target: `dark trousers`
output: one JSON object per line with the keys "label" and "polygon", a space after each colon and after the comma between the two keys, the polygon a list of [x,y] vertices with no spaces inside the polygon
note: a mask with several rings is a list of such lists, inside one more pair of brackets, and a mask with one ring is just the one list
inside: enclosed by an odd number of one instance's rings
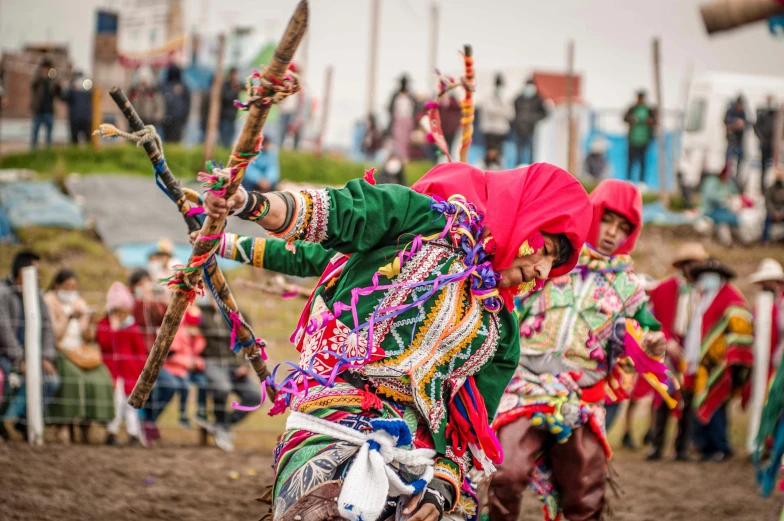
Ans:
{"label": "dark trousers", "polygon": [[86,143],[90,143],[91,138],[92,126],[91,121],[80,121],[70,120],[71,144],[79,144],[80,139]]}
{"label": "dark trousers", "polygon": [[505,141],[507,136],[504,134],[493,134],[487,133],[485,136],[487,149],[495,149],[503,153],[503,144]]}
{"label": "dark trousers", "polygon": [[163,124],[163,137],[164,141],[171,143],[179,143],[182,139],[183,129],[186,121],[171,121]]}
{"label": "dark trousers", "polygon": [[761,185],[764,192],[765,185],[765,176],[766,168],[772,163],[773,159],[773,149],[771,144],[766,145],[760,145],[761,155]]}
{"label": "dark trousers", "polygon": [[729,443],[727,433],[727,405],[725,402],[713,415],[707,424],[703,424],[699,422],[695,422],[694,429],[694,442],[701,454],[707,456],[718,453],[731,454],[732,452]]}
{"label": "dark trousers", "polygon": [[558,487],[564,518],[573,521],[588,521],[601,519],[605,501],[606,473],[606,457],[603,447],[589,427],[585,426],[576,428],[565,443],[557,443],[547,431],[533,427],[529,419],[522,417],[504,426],[499,430],[498,437],[504,450],[504,459],[496,473],[492,475],[488,492],[489,511],[490,521],[517,521],[520,511],[520,499],[531,478],[531,473],[535,467],[537,455],[543,448],[548,452],[553,472],[553,477]]}
{"label": "dark trousers", "polygon": [[634,146],[630,144],[628,148],[628,156],[627,179],[631,182],[635,182],[632,173],[635,164],[639,164],[639,170],[640,174],[639,178],[639,182],[645,182],[646,176],[646,171],[645,158],[648,146],[647,144],[642,146]]}
{"label": "dark trousers", "polygon": [[219,121],[219,139],[220,145],[227,148],[231,148],[234,144],[235,132],[235,121],[227,119]]}
{"label": "dark trousers", "polygon": [[214,361],[207,359],[204,374],[207,378],[213,398],[215,419],[219,425],[229,428],[243,419],[248,413],[244,411],[234,409],[229,412],[227,405],[229,395],[233,392],[239,396],[241,405],[247,406],[259,404],[261,400],[259,381],[250,375],[239,378],[234,375],[234,367],[223,365],[218,361]]}
{"label": "dark trousers", "polygon": [[31,140],[31,146],[34,150],[38,143],[38,137],[41,126],[45,127],[46,144],[51,146],[52,140],[52,134],[54,122],[54,113],[43,113],[41,114],[35,114],[33,118],[33,126]]}
{"label": "dark trousers", "polygon": [[517,152],[516,165],[525,164],[531,164],[535,161],[534,156],[534,145],[533,134],[517,134],[516,137]]}

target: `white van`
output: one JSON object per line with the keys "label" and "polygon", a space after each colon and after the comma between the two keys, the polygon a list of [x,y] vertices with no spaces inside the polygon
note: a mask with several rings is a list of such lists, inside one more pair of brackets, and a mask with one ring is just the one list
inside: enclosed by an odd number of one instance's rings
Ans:
{"label": "white van", "polygon": [[694,190],[698,187],[703,170],[711,172],[720,172],[725,165],[727,141],[724,120],[725,114],[731,103],[741,94],[745,101],[746,116],[750,124],[745,133],[744,146],[744,159],[739,178],[750,180],[747,189],[753,193],[759,193],[759,174],[761,159],[759,143],[752,126],[756,118],[757,108],[764,106],[768,95],[774,96],[775,104],[781,104],[784,100],[784,77],[758,76],[729,73],[706,73],[695,78],[690,86],[678,169],[682,184]]}

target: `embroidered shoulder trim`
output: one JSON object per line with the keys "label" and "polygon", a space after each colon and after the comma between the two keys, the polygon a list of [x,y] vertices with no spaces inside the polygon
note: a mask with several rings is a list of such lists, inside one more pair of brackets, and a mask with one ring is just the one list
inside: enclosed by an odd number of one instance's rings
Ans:
{"label": "embroidered shoulder trim", "polygon": [[324,189],[319,190],[307,190],[303,191],[310,196],[312,207],[310,218],[305,224],[305,233],[304,240],[311,242],[321,243],[327,239],[328,221],[330,201],[329,193]]}

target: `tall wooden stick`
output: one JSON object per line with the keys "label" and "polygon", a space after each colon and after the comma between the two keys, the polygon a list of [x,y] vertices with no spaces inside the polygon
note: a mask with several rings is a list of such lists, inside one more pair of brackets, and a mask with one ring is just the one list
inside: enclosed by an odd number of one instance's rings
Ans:
{"label": "tall wooden stick", "polygon": [[381,0],[371,0],[371,15],[370,36],[369,53],[368,76],[368,88],[367,111],[367,115],[371,115],[375,113],[376,93],[377,59],[378,54],[379,20],[380,16]]}
{"label": "tall wooden stick", "polygon": [[218,35],[217,62],[214,76],[209,95],[209,105],[208,118],[205,131],[205,137],[203,163],[214,157],[214,151],[219,122],[220,111],[221,107],[221,93],[223,81],[223,67],[225,43],[226,39],[224,34]]}
{"label": "tall wooden stick", "polygon": [[567,45],[567,73],[566,86],[567,108],[567,170],[574,175],[577,175],[577,135],[573,113],[573,99],[575,94],[574,75],[574,61],[575,45],[573,40],[570,40]]}
{"label": "tall wooden stick", "polygon": [[[129,403],[139,409],[148,398],[168,353],[173,339],[189,303],[190,295],[180,292],[175,292],[166,313],[158,335],[149,355],[144,368],[129,399]],[[307,27],[308,17],[308,7],[307,0],[301,0],[296,9],[266,71],[267,76],[276,80],[282,79]],[[228,168],[235,167],[243,161],[241,155],[254,153],[271,105],[254,102],[249,105],[249,113],[228,163]],[[208,216],[203,224],[189,261],[187,265],[192,266],[195,258],[202,258],[210,253],[217,244],[201,237],[211,237],[222,233],[225,225],[226,216],[215,219]],[[259,354],[259,349],[252,338],[244,337],[240,334],[238,340],[244,345],[253,343],[249,357],[260,378],[265,379],[270,374]],[[239,169],[226,188],[226,198],[233,196],[241,183],[245,169]],[[200,269],[184,274],[183,283],[190,288],[194,288],[199,284],[202,274]]]}
{"label": "tall wooden stick", "polygon": [[654,79],[656,111],[657,111],[655,128],[658,151],[658,167],[660,190],[660,199],[665,207],[669,207],[669,192],[667,183],[665,133],[663,121],[664,117],[664,109],[662,93],[661,67],[660,44],[659,37],[653,39],[653,57]]}
{"label": "tall wooden stick", "polygon": [[468,162],[470,148],[472,141],[474,115],[474,102],[475,72],[471,45],[465,44],[463,53],[464,59],[466,85],[465,92],[465,97],[462,103],[462,111],[461,126],[462,134],[460,152],[459,156],[461,162]]}
{"label": "tall wooden stick", "polygon": [[[774,175],[777,169],[784,168],[780,164],[782,157],[782,141],[784,141],[784,105],[780,104],[774,120],[775,121],[772,156],[774,171]],[[763,173],[762,178],[764,181],[764,164],[763,167]]]}
{"label": "tall wooden stick", "polygon": [[329,115],[329,110],[331,102],[331,94],[333,73],[333,69],[332,65],[329,65],[326,70],[325,83],[325,87],[322,105],[322,114],[319,133],[316,150],[316,155],[321,155],[323,143],[325,139]]}

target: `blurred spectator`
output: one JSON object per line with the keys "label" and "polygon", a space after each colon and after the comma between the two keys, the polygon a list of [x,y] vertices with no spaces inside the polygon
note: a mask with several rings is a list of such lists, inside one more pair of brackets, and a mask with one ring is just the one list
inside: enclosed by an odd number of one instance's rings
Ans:
{"label": "blurred spectator", "polygon": [[[749,281],[757,286],[760,291],[772,293],[773,303],[770,322],[771,327],[770,346],[770,357],[769,362],[771,374],[780,368],[784,347],[784,269],[779,262],[771,258],[766,258],[761,261],[757,271],[751,275]],[[755,315],[759,311],[755,308]]]}
{"label": "blurred spectator", "polygon": [[[242,420],[249,413],[239,410],[228,410],[228,397],[232,392],[238,395],[240,404],[246,406],[256,405],[261,402],[260,388],[258,380],[247,361],[232,352],[230,344],[231,336],[231,327],[225,322],[213,298],[205,298],[198,301],[202,312],[201,331],[207,343],[202,354],[205,362],[204,374],[206,375],[213,398],[216,425],[214,430],[216,445],[223,450],[230,451],[234,450],[231,433],[232,427]],[[196,421],[200,426],[210,429],[209,425],[204,423],[198,416]]]}
{"label": "blurred spectator", "polygon": [[738,179],[741,173],[744,154],[743,139],[746,128],[748,124],[742,96],[738,96],[727,110],[724,119],[724,123],[726,128],[727,144],[726,160],[729,166],[731,160],[734,160],[734,168],[730,169],[730,175]]}
{"label": "blurred spectator", "polygon": [[147,271],[143,269],[136,269],[129,277],[129,288],[134,299],[133,314],[135,323],[144,338],[144,344],[147,351],[151,348],[155,340],[158,329],[161,325],[167,308],[167,301],[165,292],[160,292],[157,296],[155,291],[156,287]]}
{"label": "blurred spectator", "polygon": [[656,122],[656,115],[653,109],[646,103],[646,94],[645,90],[638,90],[636,103],[628,109],[623,120],[629,125],[628,140],[628,155],[627,180],[634,182],[632,172],[635,164],[638,164],[640,173],[639,182],[645,183],[646,178],[645,171],[646,167],[645,162],[647,149],[652,139]]}
{"label": "blurred spectator", "polygon": [[597,135],[590,141],[589,150],[584,162],[584,173],[594,180],[599,181],[609,176],[607,159],[606,155],[607,147],[607,143],[604,137]]}
{"label": "blurred spectator", "polygon": [[[17,419],[15,428],[26,438],[26,400],[25,377],[25,321],[22,292],[23,290],[22,269],[31,266],[38,266],[41,257],[29,251],[22,251],[15,256],[12,262],[12,272],[8,278],[0,282],[0,370],[5,376],[4,380],[3,401],[0,405],[0,437],[7,439],[8,435],[3,424],[5,420]],[[54,335],[48,311],[42,296],[39,291],[39,299],[41,326],[42,383],[43,387],[42,398],[45,409],[61,385],[54,362],[56,355]],[[20,385],[14,392],[10,388],[10,373],[17,374]]]}
{"label": "blurred spectator", "polygon": [[92,82],[85,79],[82,71],[74,71],[70,85],[61,95],[62,100],[68,105],[68,113],[72,144],[78,144],[80,141],[80,135],[82,141],[89,144],[91,139],[93,110],[92,109],[93,98]]}
{"label": "blurred spectator", "polygon": [[369,161],[373,161],[377,152],[381,149],[383,136],[376,122],[376,119],[374,115],[370,114],[367,118],[366,126],[361,143],[361,150],[365,157]]}
{"label": "blurred spectator", "polygon": [[237,67],[232,67],[229,71],[228,77],[224,83],[221,91],[219,133],[220,140],[220,144],[225,147],[230,148],[233,146],[235,137],[235,125],[237,114],[237,107],[235,107],[234,102],[239,96],[242,86],[238,80],[237,71]]}
{"label": "blurred spectator", "polygon": [[404,75],[400,78],[399,89],[392,97],[389,104],[390,124],[390,133],[393,139],[396,153],[405,164],[409,161],[409,149],[411,142],[411,135],[415,127],[416,99],[409,93],[408,86],[408,77]]}
{"label": "blurred spectator", "polygon": [[262,148],[259,154],[248,166],[242,181],[242,185],[248,190],[258,190],[264,192],[274,190],[280,179],[280,164],[278,148],[266,135],[262,143]]}
{"label": "blurred spectator", "polygon": [[725,461],[733,455],[728,439],[728,403],[734,397],[740,395],[749,376],[753,358],[753,327],[746,299],[730,281],[736,275],[732,269],[713,258],[695,265],[690,272],[697,285],[699,292],[684,340],[684,379],[682,388],[684,427],[678,434],[678,440],[693,440],[702,456],[702,461]]}
{"label": "blurred spectator", "polygon": [[73,426],[76,419],[80,420],[81,437],[82,443],[88,443],[90,422],[105,424],[114,418],[112,378],[106,366],[101,362],[101,350],[89,344],[94,338],[95,314],[79,294],[77,276],[72,270],[62,269],[57,273],[44,297],[51,320],[58,354],[55,361],[62,384],[48,411],[53,421],[59,424],[58,439],[65,444],[71,443],[73,436]]}
{"label": "blurred spectator", "polygon": [[157,243],[157,250],[149,255],[148,260],[147,270],[154,281],[166,278],[173,274],[173,267],[183,263],[174,257],[174,246],[171,240],[163,236]]}
{"label": "blurred spectator", "polygon": [[100,320],[96,329],[96,340],[101,349],[103,360],[114,381],[114,394],[115,416],[107,427],[107,445],[115,445],[123,419],[132,445],[142,445],[142,432],[138,411],[125,400],[132,392],[138,378],[142,371],[147,356],[147,352],[142,335],[135,322],[132,312],[134,305],[133,298],[125,285],[119,282],[114,282],[108,291],[106,301],[107,316]]}
{"label": "blurred spectator", "polygon": [[774,224],[779,225],[784,222],[784,168],[776,168],[775,169],[775,178],[773,183],[764,190],[767,216],[765,220],[762,237],[763,244],[769,242],[771,228]]}
{"label": "blurred spectator", "polygon": [[393,153],[384,164],[376,178],[378,184],[395,184],[406,185],[404,165],[400,157]]}
{"label": "blurred spectator", "polygon": [[170,65],[167,71],[166,81],[161,90],[163,96],[164,102],[163,138],[168,142],[173,143],[179,143],[182,139],[183,129],[187,122],[190,110],[191,100],[190,92],[187,86],[183,83],[181,70],[179,66],[175,65]]}
{"label": "blurred spectator", "polygon": [[461,105],[456,98],[454,92],[450,91],[447,95],[442,96],[439,100],[439,113],[442,131],[447,145],[447,149],[451,152],[454,147],[454,142],[460,129],[462,113]]}
{"label": "blurred spectator", "polygon": [[147,125],[154,125],[159,133],[163,133],[162,127],[165,111],[163,97],[157,88],[154,74],[149,67],[145,66],[138,69],[136,76],[136,83],[132,88],[128,96],[141,120]]}
{"label": "blurred spectator", "polygon": [[486,148],[491,149],[496,149],[501,153],[503,144],[507,138],[510,130],[510,121],[515,117],[513,106],[503,98],[504,80],[502,75],[498,73],[495,78],[495,88],[491,96],[485,99],[481,106],[482,112],[481,127],[486,139]]}
{"label": "blurred spectator", "polygon": [[514,101],[515,114],[513,123],[516,136],[517,153],[516,164],[531,164],[535,162],[534,143],[534,136],[537,123],[547,117],[548,112],[543,100],[537,91],[537,87],[533,78],[528,78],[521,94]]}
{"label": "blurred spectator", "polygon": [[[307,107],[307,99],[303,86],[298,93],[286,97],[277,105],[280,112],[280,147],[284,146],[287,136],[292,136],[293,140],[293,148],[298,150],[301,131],[305,123],[305,114]],[[298,73],[298,66],[293,62],[288,68],[294,73]]]}
{"label": "blurred spectator", "polygon": [[204,374],[204,361],[201,354],[205,347],[205,339],[199,328],[202,318],[200,308],[192,304],[188,309],[172,343],[172,354],[165,365],[170,373],[181,380],[178,390],[180,397],[180,424],[183,428],[190,429],[191,425],[187,412],[187,406],[190,388],[190,384],[194,384],[198,387],[197,402],[197,417],[206,420],[206,402],[207,380]]}
{"label": "blurred spectator", "polygon": [[486,149],[484,159],[475,165],[479,169],[487,171],[495,171],[503,169],[502,159],[500,149],[488,147]]}
{"label": "blurred spectator", "polygon": [[759,140],[761,153],[760,186],[764,192],[765,185],[765,174],[767,169],[772,165],[773,151],[773,142],[775,131],[775,124],[777,112],[777,108],[774,104],[774,99],[772,95],[768,95],[766,99],[766,106],[758,109],[754,126],[755,133]]}
{"label": "blurred spectator", "polygon": [[[719,175],[705,173],[701,186],[701,201],[703,214],[712,220],[714,224],[721,228],[728,226],[732,228],[737,228],[739,224],[738,213],[740,209],[740,200],[737,187],[734,181],[730,179],[729,170],[726,166]],[[719,237],[722,242],[726,244],[728,239],[731,243],[731,236],[723,236],[721,230]]]}
{"label": "blurred spectator", "polygon": [[40,127],[44,125],[46,133],[46,144],[51,146],[54,120],[54,99],[60,95],[60,88],[56,81],[57,71],[53,68],[50,58],[44,57],[34,74],[34,78],[31,84],[31,109],[33,116],[33,121],[31,145],[34,150],[37,146]]}

